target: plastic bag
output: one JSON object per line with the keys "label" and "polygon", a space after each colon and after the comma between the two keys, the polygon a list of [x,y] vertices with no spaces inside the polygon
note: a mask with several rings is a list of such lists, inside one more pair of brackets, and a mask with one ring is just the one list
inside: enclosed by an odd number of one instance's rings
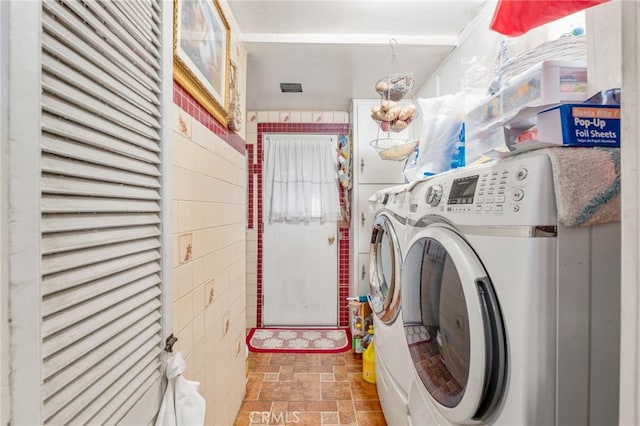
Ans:
{"label": "plastic bag", "polygon": [[185,369],[186,365],[181,352],[169,355],[166,368],[166,375],[168,382],[167,386],[155,424],[157,426],[199,426],[204,425],[205,415],[205,400],[198,392],[199,382],[186,380],[182,375]]}
{"label": "plastic bag", "polygon": [[508,36],[519,36],[538,26],[551,22],[579,11],[608,1],[610,0],[499,0],[494,13],[490,27],[493,30]]}
{"label": "plastic bag", "polygon": [[462,91],[458,93],[435,98],[418,99],[417,102],[421,110],[422,123],[417,161],[418,172],[424,175],[436,174],[457,167],[464,166],[464,139],[461,135],[465,108],[465,95]]}

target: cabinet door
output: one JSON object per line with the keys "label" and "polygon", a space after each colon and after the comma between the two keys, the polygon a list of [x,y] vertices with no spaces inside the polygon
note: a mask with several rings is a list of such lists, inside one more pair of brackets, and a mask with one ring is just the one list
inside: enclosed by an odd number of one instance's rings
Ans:
{"label": "cabinet door", "polygon": [[[358,184],[383,183],[396,184],[405,182],[403,173],[405,161],[382,160],[379,156],[377,150],[370,145],[371,141],[381,138],[401,138],[412,139],[417,132],[413,129],[418,123],[411,123],[403,132],[388,132],[378,131],[379,124],[371,118],[371,108],[380,103],[377,100],[368,101],[354,102],[354,143],[356,148],[354,166],[358,179]],[[409,100],[400,104],[410,104]]]}
{"label": "cabinet door", "polygon": [[374,214],[373,207],[369,204],[368,200],[373,194],[382,189],[393,185],[360,185],[357,189],[357,204],[355,221],[354,222],[354,234],[357,240],[357,244],[353,246],[357,247],[357,253],[368,253],[370,248],[370,243]]}
{"label": "cabinet door", "polygon": [[369,282],[369,253],[362,253],[357,256],[358,264],[356,269],[357,273],[357,285],[356,290],[358,295],[366,295],[370,293]]}

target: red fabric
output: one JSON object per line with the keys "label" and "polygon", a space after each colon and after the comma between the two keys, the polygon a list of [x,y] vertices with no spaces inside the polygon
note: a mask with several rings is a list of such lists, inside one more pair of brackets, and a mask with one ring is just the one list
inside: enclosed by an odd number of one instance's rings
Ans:
{"label": "red fabric", "polygon": [[493,30],[508,36],[519,36],[534,28],[590,7],[609,1],[610,0],[499,0],[490,27]]}

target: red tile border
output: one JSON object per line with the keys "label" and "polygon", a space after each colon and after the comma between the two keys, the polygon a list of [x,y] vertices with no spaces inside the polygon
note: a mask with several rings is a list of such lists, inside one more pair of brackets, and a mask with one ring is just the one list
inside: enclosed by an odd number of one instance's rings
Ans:
{"label": "red tile border", "polygon": [[254,221],[254,183],[256,166],[254,163],[254,154],[253,156],[254,149],[254,145],[246,145],[248,162],[248,169],[247,171],[248,175],[247,184],[248,188],[247,207],[248,212],[247,217],[247,225],[248,229],[254,229],[255,226]]}
{"label": "red tile border", "polygon": [[236,133],[231,131],[224,127],[181,86],[174,80],[173,89],[173,102],[206,127],[226,142],[232,147],[242,154],[246,154],[245,147],[245,140]]}

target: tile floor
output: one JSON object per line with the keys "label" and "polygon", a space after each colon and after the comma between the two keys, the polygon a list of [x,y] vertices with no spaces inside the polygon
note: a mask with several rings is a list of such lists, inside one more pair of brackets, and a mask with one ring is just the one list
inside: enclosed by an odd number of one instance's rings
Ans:
{"label": "tile floor", "polygon": [[362,361],[353,358],[351,351],[342,353],[330,354],[249,353],[248,361],[249,369],[246,395],[234,426],[259,425],[286,425],[325,426],[330,425],[385,426],[386,424],[378,398],[376,386],[365,381],[362,377]]}

